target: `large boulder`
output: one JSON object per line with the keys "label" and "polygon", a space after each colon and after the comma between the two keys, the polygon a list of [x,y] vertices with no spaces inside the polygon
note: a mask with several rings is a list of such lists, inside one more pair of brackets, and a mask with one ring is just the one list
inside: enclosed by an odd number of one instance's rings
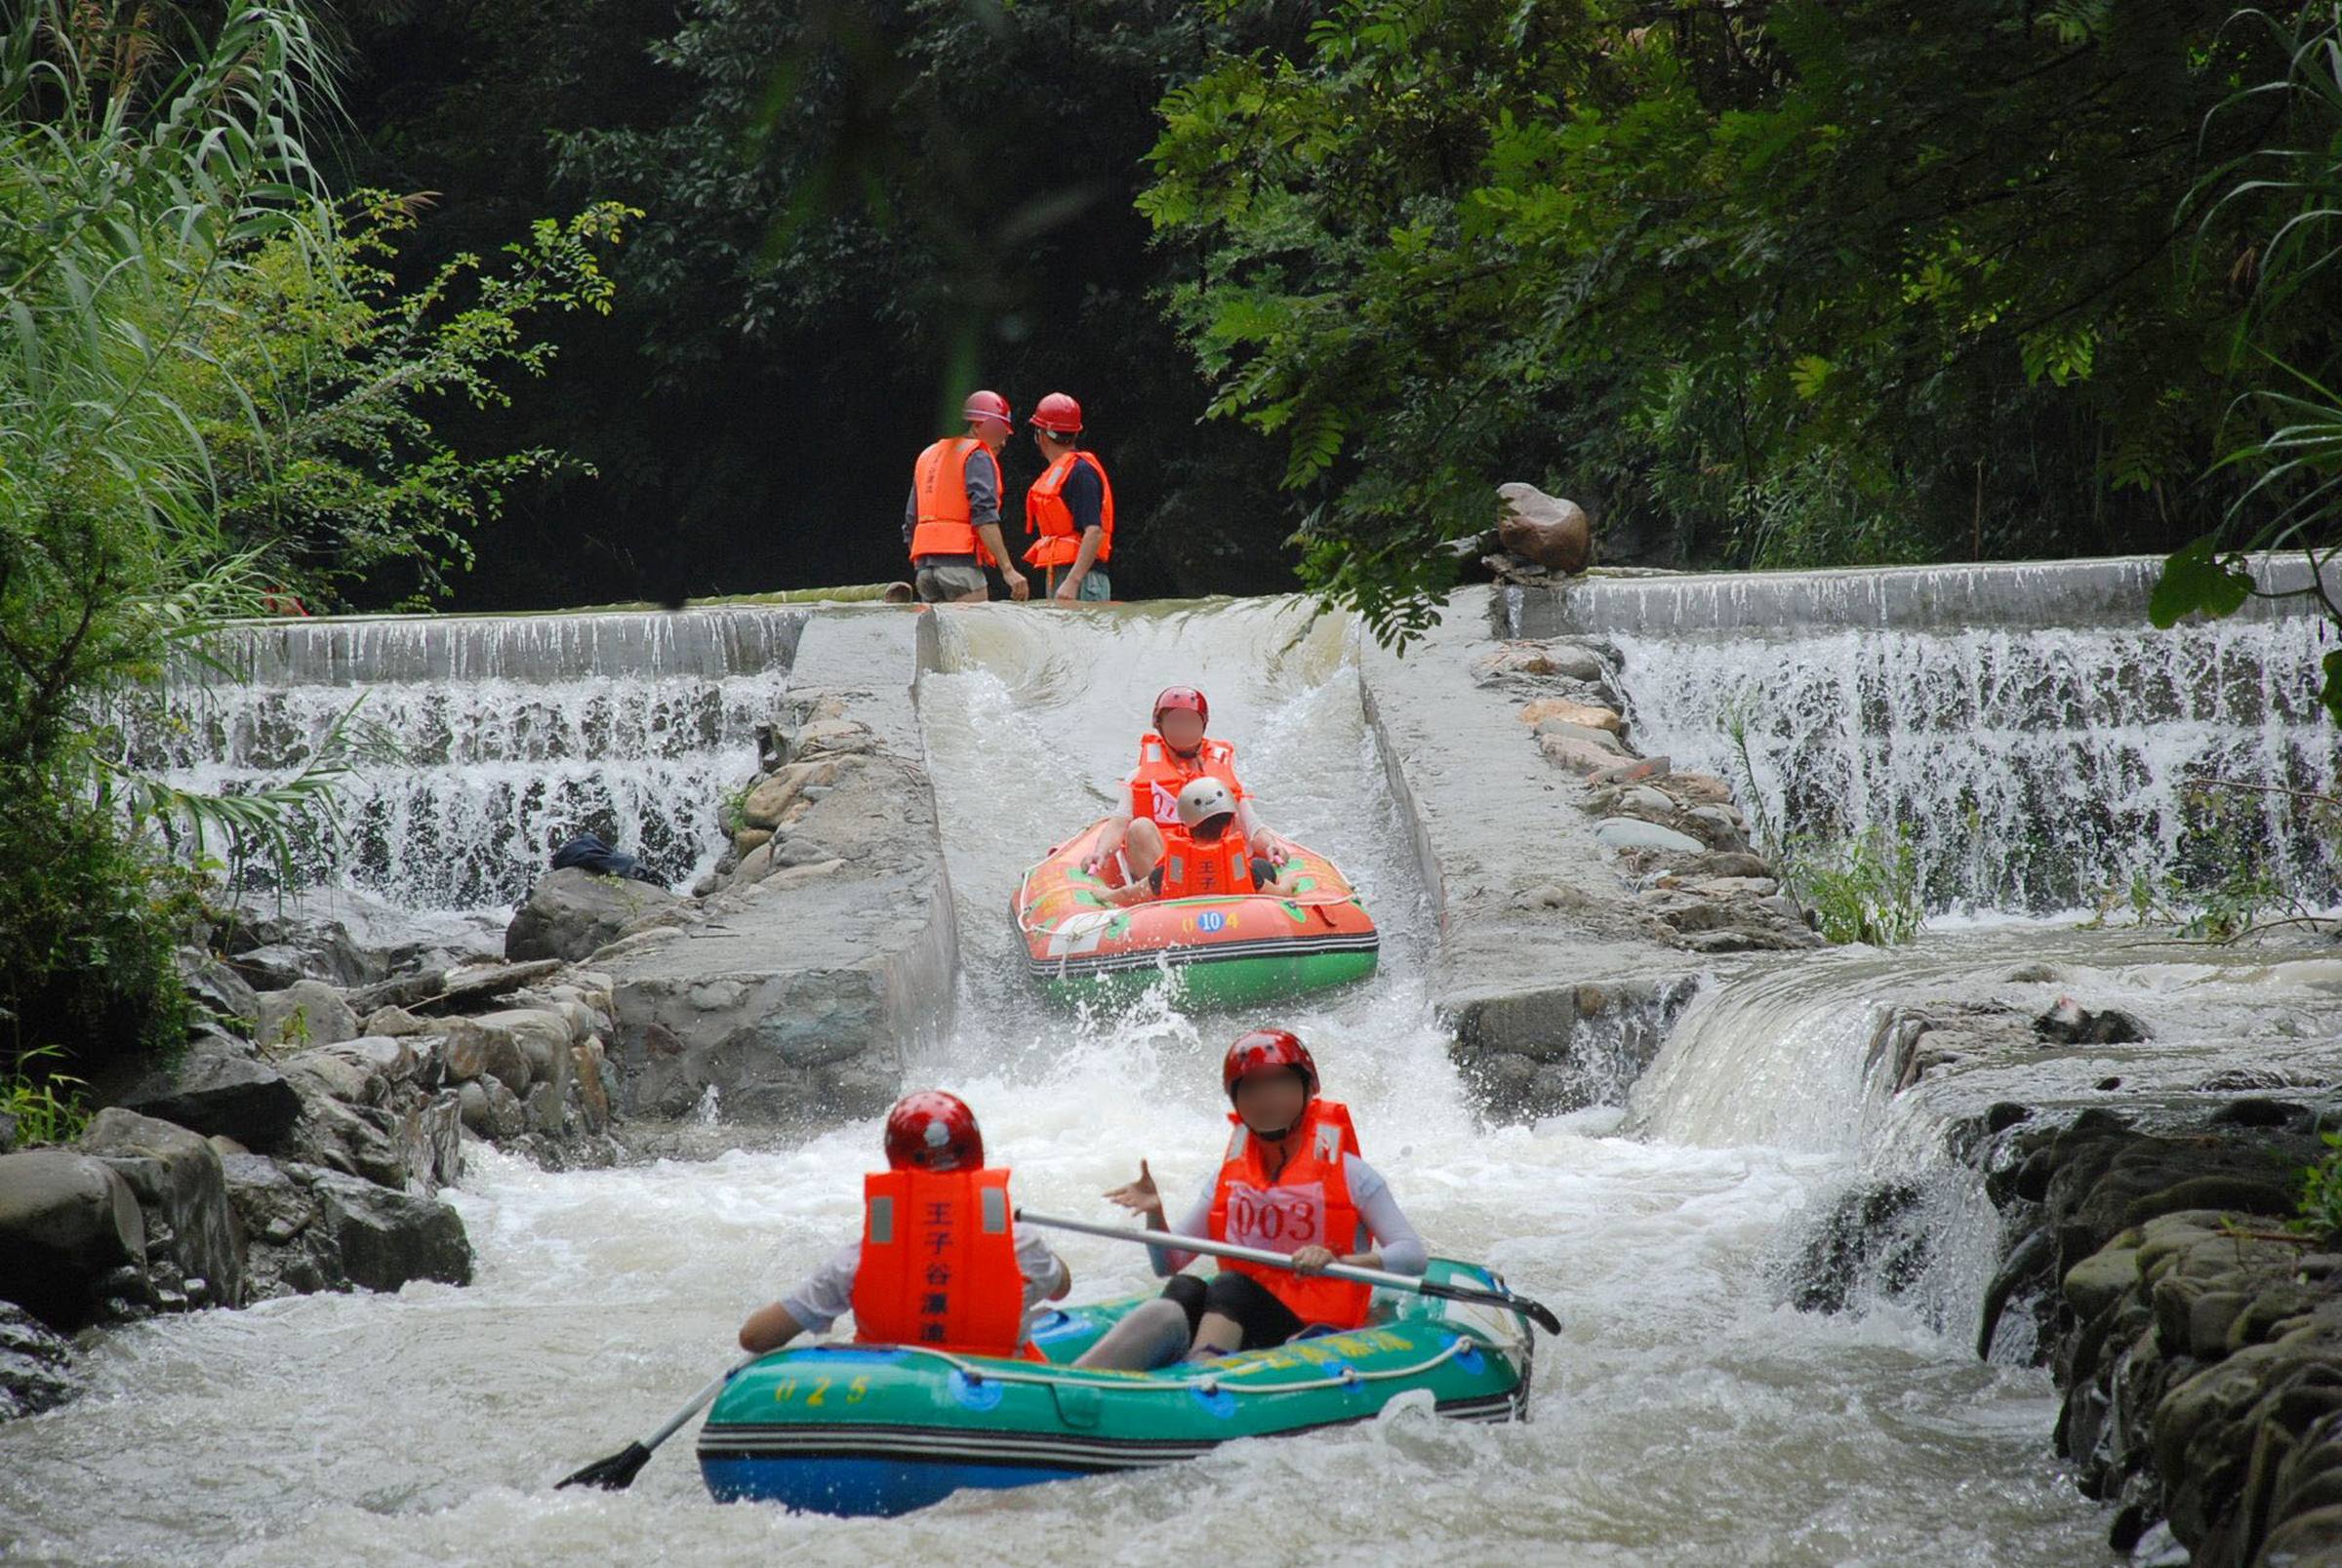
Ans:
{"label": "large boulder", "polygon": [[205,1134],[224,1136],[248,1146],[265,1146],[285,1136],[302,1108],[299,1095],[281,1072],[264,1063],[218,1048],[190,1051],[179,1067],[150,1076],[122,1097],[119,1104],[125,1108]]}
{"label": "large boulder", "polygon": [[261,995],[257,1038],[265,1049],[286,1049],[349,1040],[358,1036],[357,1016],[339,989],[318,981],[304,980]]}
{"label": "large boulder", "polygon": [[663,888],[631,879],[599,875],[574,867],[555,870],[537,883],[514,916],[505,934],[505,952],[508,960],[581,960],[632,929],[640,929],[671,914],[677,919],[688,901]]}
{"label": "large boulder", "polygon": [[445,1050],[446,1072],[449,1081],[460,1084],[492,1077],[516,1096],[525,1095],[534,1075],[534,1064],[520,1037],[513,1030],[491,1025],[486,1019],[458,1019],[448,1021]]}
{"label": "large boulder", "polygon": [[61,1405],[80,1391],[80,1385],[72,1370],[70,1344],[20,1307],[0,1301],[0,1423]]}
{"label": "large boulder", "polygon": [[373,1291],[395,1291],[411,1280],[424,1278],[460,1285],[470,1283],[474,1258],[459,1213],[443,1201],[397,1192],[327,1171],[312,1178],[312,1189],[320,1201],[321,1223],[336,1236],[343,1272],[349,1284]]}
{"label": "large boulder", "polygon": [[1526,483],[1513,482],[1497,488],[1505,508],[1497,532],[1505,549],[1552,571],[1569,574],[1583,573],[1592,560],[1592,524],[1586,512],[1573,502],[1550,496]]}
{"label": "large boulder", "polygon": [[334,1170],[392,1188],[405,1189],[416,1180],[410,1146],[399,1137],[400,1117],[383,1106],[352,1106],[306,1081],[302,1087],[303,1110],[290,1134],[268,1151],[281,1157]]}
{"label": "large boulder", "polygon": [[284,1165],[254,1155],[229,1155],[224,1163],[232,1201],[251,1235],[252,1280],[256,1298],[322,1291],[395,1290],[416,1277],[461,1284],[469,1281],[473,1257],[459,1215],[443,1201],[384,1188],[360,1179],[299,1162]]}
{"label": "large boulder", "polygon": [[64,1149],[43,1149],[0,1155],[0,1298],[20,1305],[56,1327],[71,1331],[90,1319],[100,1280],[122,1266],[143,1267],[146,1258],[144,1226],[138,1199],[127,1181],[103,1160]]}
{"label": "large boulder", "polygon": [[167,1302],[176,1293],[189,1305],[241,1305],[244,1299],[243,1276],[244,1239],[228,1201],[220,1154],[204,1136],[182,1127],[111,1106],[100,1111],[78,1141],[81,1150],[105,1162],[128,1183],[144,1212],[147,1270]]}

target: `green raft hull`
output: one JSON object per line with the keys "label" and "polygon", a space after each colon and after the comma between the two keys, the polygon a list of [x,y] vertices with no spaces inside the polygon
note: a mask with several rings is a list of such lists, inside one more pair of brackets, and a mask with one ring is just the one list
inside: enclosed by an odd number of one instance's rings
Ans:
{"label": "green raft hull", "polygon": [[1218,958],[1206,954],[1110,973],[1062,975],[1035,965],[1035,975],[1048,1001],[1065,1007],[1126,1007],[1168,979],[1174,1005],[1200,1010],[1241,1010],[1368,979],[1376,973],[1379,955],[1373,951],[1337,951],[1287,955]]}
{"label": "green raft hull", "polygon": [[[717,1501],[773,1501],[794,1509],[844,1515],[892,1515],[922,1508],[966,1487],[995,1489],[1173,1464],[1238,1438],[1291,1435],[1371,1419],[1403,1394],[1426,1395],[1438,1415],[1463,1421],[1507,1422],[1525,1418],[1532,1347],[1526,1328],[1509,1312],[1405,1295],[1378,1294],[1373,1319],[1362,1329],[1149,1373],[1085,1372],[1068,1365],[1146,1296],[1046,1314],[1033,1335],[1048,1363],[883,1346],[817,1346],[777,1351],[737,1374],[715,1402],[697,1443],[704,1479]],[[1471,1266],[1434,1260],[1430,1277],[1481,1286],[1498,1282]]]}

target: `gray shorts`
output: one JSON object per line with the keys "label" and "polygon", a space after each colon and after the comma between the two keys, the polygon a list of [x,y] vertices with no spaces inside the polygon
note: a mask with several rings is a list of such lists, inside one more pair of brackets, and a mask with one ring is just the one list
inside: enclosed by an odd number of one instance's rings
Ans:
{"label": "gray shorts", "polygon": [[1112,590],[1107,570],[1094,566],[1083,578],[1077,592],[1077,602],[1092,603],[1102,603],[1112,599]]}
{"label": "gray shorts", "polygon": [[933,565],[917,567],[914,585],[918,601],[929,604],[959,601],[974,595],[989,596],[989,583],[983,569],[973,565]]}

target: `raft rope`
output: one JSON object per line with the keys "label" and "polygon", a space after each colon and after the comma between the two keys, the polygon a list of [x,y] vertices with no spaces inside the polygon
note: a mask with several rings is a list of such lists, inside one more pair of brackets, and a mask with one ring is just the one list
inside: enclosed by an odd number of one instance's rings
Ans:
{"label": "raft rope", "polygon": [[1224,1391],[1232,1393],[1271,1394],[1353,1387],[1365,1383],[1414,1377],[1430,1371],[1463,1353],[1469,1345],[1459,1336],[1428,1359],[1408,1366],[1367,1371],[1346,1365],[1340,1376],[1270,1385],[1225,1384],[1216,1372],[1175,1382],[1151,1379],[1143,1382],[1101,1381],[1088,1377],[1069,1377],[1056,1372],[998,1371],[971,1364],[957,1354],[925,1347],[902,1346],[897,1348],[943,1360],[974,1384],[987,1381],[1050,1387],[1074,1387],[1124,1391],[1196,1391],[1208,1397]]}

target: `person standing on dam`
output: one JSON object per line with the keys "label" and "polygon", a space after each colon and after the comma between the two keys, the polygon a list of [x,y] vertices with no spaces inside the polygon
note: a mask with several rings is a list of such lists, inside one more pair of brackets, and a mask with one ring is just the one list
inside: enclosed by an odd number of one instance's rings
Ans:
{"label": "person standing on dam", "polygon": [[914,589],[920,603],[982,603],[989,596],[983,569],[996,565],[1013,600],[1026,600],[1030,583],[1009,560],[1000,526],[1000,506],[1005,489],[999,452],[1014,429],[1010,404],[997,392],[978,389],[962,404],[967,433],[935,441],[919,455],[905,514],[904,535],[914,571]]}

